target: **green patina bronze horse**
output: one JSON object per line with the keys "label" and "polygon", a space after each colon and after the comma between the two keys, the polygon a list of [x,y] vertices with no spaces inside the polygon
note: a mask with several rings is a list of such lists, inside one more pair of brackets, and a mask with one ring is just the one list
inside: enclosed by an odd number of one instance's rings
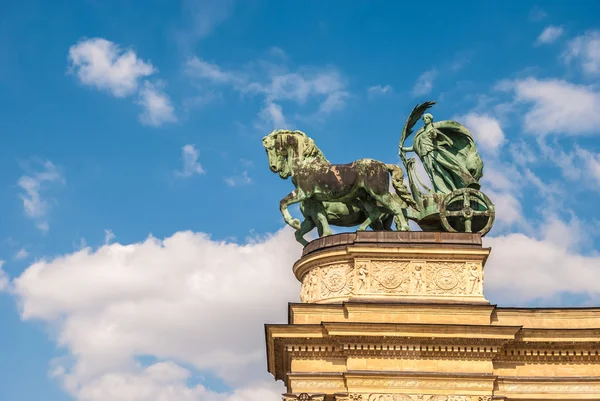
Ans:
{"label": "green patina bronze horse", "polygon": [[[311,138],[299,131],[277,130],[262,139],[266,150],[271,171],[279,174],[283,180],[291,177],[296,189],[280,201],[280,210],[286,222],[300,233],[321,225],[322,236],[330,234],[328,215],[323,202],[345,203],[358,208],[366,216],[357,230],[365,230],[372,224],[380,224],[385,211],[389,211],[399,231],[408,231],[409,227],[405,215],[405,209],[416,204],[402,180],[403,172],[398,166],[370,159],[361,159],[348,164],[332,164],[327,160]],[[294,219],[287,209],[292,204],[309,201],[308,207],[316,212],[316,216],[303,227],[298,219]],[[392,185],[397,196],[390,193],[390,173]],[[355,218],[361,213],[354,213]]]}

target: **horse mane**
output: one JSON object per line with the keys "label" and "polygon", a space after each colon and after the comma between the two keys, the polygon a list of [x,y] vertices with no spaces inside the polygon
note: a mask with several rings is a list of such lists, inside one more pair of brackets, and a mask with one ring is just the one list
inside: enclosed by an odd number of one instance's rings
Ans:
{"label": "horse mane", "polygon": [[297,146],[296,147],[298,154],[297,156],[302,156],[303,158],[307,158],[311,157],[318,158],[322,160],[327,162],[327,160],[322,152],[316,145],[313,139],[311,138],[303,132],[298,130],[278,130],[276,133],[281,139],[284,143],[287,139],[287,137],[292,136],[296,141]]}

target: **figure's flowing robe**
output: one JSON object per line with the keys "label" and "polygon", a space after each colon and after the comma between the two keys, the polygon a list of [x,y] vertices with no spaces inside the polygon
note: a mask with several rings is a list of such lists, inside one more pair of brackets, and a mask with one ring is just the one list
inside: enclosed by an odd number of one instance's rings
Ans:
{"label": "figure's flowing robe", "polygon": [[[478,153],[473,139],[469,131],[456,121],[440,121],[424,127],[416,132],[413,143],[413,148],[421,160],[433,186],[434,191],[438,193],[448,193],[460,188],[469,187],[479,189],[479,180],[483,175],[483,163]],[[437,137],[433,138],[429,135],[432,129],[437,131]]]}

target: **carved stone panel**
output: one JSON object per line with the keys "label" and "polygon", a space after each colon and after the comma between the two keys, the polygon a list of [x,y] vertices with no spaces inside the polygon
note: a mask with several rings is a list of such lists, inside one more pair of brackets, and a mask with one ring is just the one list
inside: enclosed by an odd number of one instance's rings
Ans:
{"label": "carved stone panel", "polygon": [[393,259],[358,259],[311,266],[303,277],[300,297],[302,302],[308,303],[317,302],[326,302],[331,299],[334,303],[346,299],[374,298],[381,297],[389,300],[394,297],[400,299],[409,297],[413,299],[422,297],[430,299],[444,299],[455,296],[471,299],[477,297],[483,300],[483,269],[481,263],[468,262],[429,261]]}
{"label": "carved stone panel", "polygon": [[380,294],[391,293],[398,294],[407,294],[410,288],[409,281],[409,273],[408,268],[409,262],[387,261],[371,261],[371,282],[372,292]]}
{"label": "carved stone panel", "polygon": [[466,263],[436,262],[438,263],[427,263],[427,274],[428,278],[427,287],[427,294],[433,294],[447,295],[456,294],[466,294],[467,285],[466,278]]}

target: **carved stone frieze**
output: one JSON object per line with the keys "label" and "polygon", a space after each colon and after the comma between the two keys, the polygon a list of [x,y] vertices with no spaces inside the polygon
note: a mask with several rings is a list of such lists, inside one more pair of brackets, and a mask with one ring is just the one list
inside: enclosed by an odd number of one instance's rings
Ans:
{"label": "carved stone frieze", "polygon": [[335,302],[346,299],[375,298],[380,297],[417,298],[422,297],[446,299],[453,296],[468,298],[476,297],[483,300],[483,264],[470,261],[458,262],[391,259],[375,259],[367,260],[358,258],[354,260],[345,260],[338,263],[318,264],[310,266],[302,278],[301,301],[306,303],[325,302],[330,299]]}
{"label": "carved stone frieze", "polygon": [[325,395],[326,394],[313,394],[303,393],[299,393],[297,394],[283,394],[282,397],[283,401],[324,401]]}
{"label": "carved stone frieze", "polygon": [[335,400],[338,401],[492,401],[492,396],[463,395],[415,394],[385,393],[374,393],[372,394],[358,394],[336,395]]}

